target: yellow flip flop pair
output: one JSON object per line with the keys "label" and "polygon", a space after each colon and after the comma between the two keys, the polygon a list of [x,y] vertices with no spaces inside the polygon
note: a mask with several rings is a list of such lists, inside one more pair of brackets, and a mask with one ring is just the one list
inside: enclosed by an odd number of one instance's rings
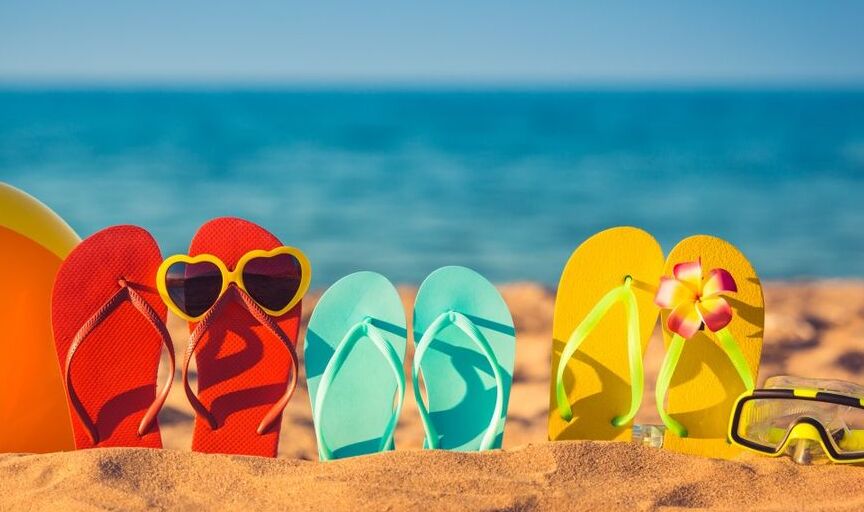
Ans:
{"label": "yellow flip flop pair", "polygon": [[764,320],[764,304],[761,284],[753,268],[741,252],[726,241],[702,234],[681,240],[665,260],[658,242],[647,232],[633,227],[616,227],[599,233],[586,240],[571,256],[561,276],[554,313],[549,422],[549,440],[585,439],[630,441],[632,422],[640,407],[644,388],[642,358],[659,314],[667,354],[657,380],[655,394],[661,419],[667,427],[662,445],[671,451],[730,459],[740,452],[726,441],[729,414],[737,397],[755,383],[761,354]]}

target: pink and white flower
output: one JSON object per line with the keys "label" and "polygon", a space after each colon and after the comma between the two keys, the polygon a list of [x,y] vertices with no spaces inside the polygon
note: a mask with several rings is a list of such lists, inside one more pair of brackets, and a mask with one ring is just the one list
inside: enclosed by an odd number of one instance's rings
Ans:
{"label": "pink and white flower", "polygon": [[676,264],[673,270],[674,277],[662,276],[654,302],[662,308],[672,309],[667,319],[667,328],[686,339],[697,333],[704,324],[710,331],[715,332],[725,327],[730,323],[733,314],[731,306],[721,294],[733,292],[737,292],[737,286],[731,274],[723,268],[712,269],[703,280],[701,260]]}

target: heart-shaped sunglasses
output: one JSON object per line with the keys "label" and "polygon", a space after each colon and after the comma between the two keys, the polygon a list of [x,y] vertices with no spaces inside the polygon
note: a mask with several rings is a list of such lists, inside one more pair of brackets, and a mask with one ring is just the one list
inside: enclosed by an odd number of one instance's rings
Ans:
{"label": "heart-shaped sunglasses", "polygon": [[224,262],[214,255],[204,254],[195,256],[175,255],[164,260],[157,272],[157,288],[164,302],[174,313],[188,321],[198,321],[211,309],[232,283],[244,291],[270,316],[280,316],[291,310],[301,299],[307,290],[311,279],[311,269],[308,259],[302,251],[292,247],[283,246],[270,250],[254,250],[242,255],[234,270],[229,270]]}

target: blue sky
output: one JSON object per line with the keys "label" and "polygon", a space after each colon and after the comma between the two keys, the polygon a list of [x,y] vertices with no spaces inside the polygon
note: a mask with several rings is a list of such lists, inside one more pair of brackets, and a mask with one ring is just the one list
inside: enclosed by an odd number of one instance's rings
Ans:
{"label": "blue sky", "polygon": [[799,84],[864,85],[864,2],[844,1],[607,2],[401,1],[334,2],[154,0],[143,2],[90,0],[44,2],[37,0],[0,0],[0,82],[94,83],[418,83],[615,83]]}

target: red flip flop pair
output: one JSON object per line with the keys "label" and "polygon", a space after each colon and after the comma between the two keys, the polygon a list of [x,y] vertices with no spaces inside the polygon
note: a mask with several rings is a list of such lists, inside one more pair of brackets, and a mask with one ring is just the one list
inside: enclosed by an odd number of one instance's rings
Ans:
{"label": "red flip flop pair", "polygon": [[[300,251],[283,245],[275,236],[255,224],[236,218],[219,218],[204,224],[192,239],[189,255],[173,256],[164,261],[152,235],[136,226],[117,226],[100,231],[82,242],[67,258],[56,277],[52,302],[52,318],[57,352],[66,387],[77,448],[122,446],[158,448],[162,446],[157,416],[168,395],[175,370],[174,348],[165,326],[168,308],[189,321],[191,336],[182,363],[183,386],[196,414],[192,451],[276,457],[282,411],[296,388],[298,363],[295,348],[300,323],[301,301],[310,281],[309,263]],[[168,353],[169,365],[165,384],[158,388],[157,377],[163,346]],[[189,382],[191,360],[197,365],[197,392]]]}

